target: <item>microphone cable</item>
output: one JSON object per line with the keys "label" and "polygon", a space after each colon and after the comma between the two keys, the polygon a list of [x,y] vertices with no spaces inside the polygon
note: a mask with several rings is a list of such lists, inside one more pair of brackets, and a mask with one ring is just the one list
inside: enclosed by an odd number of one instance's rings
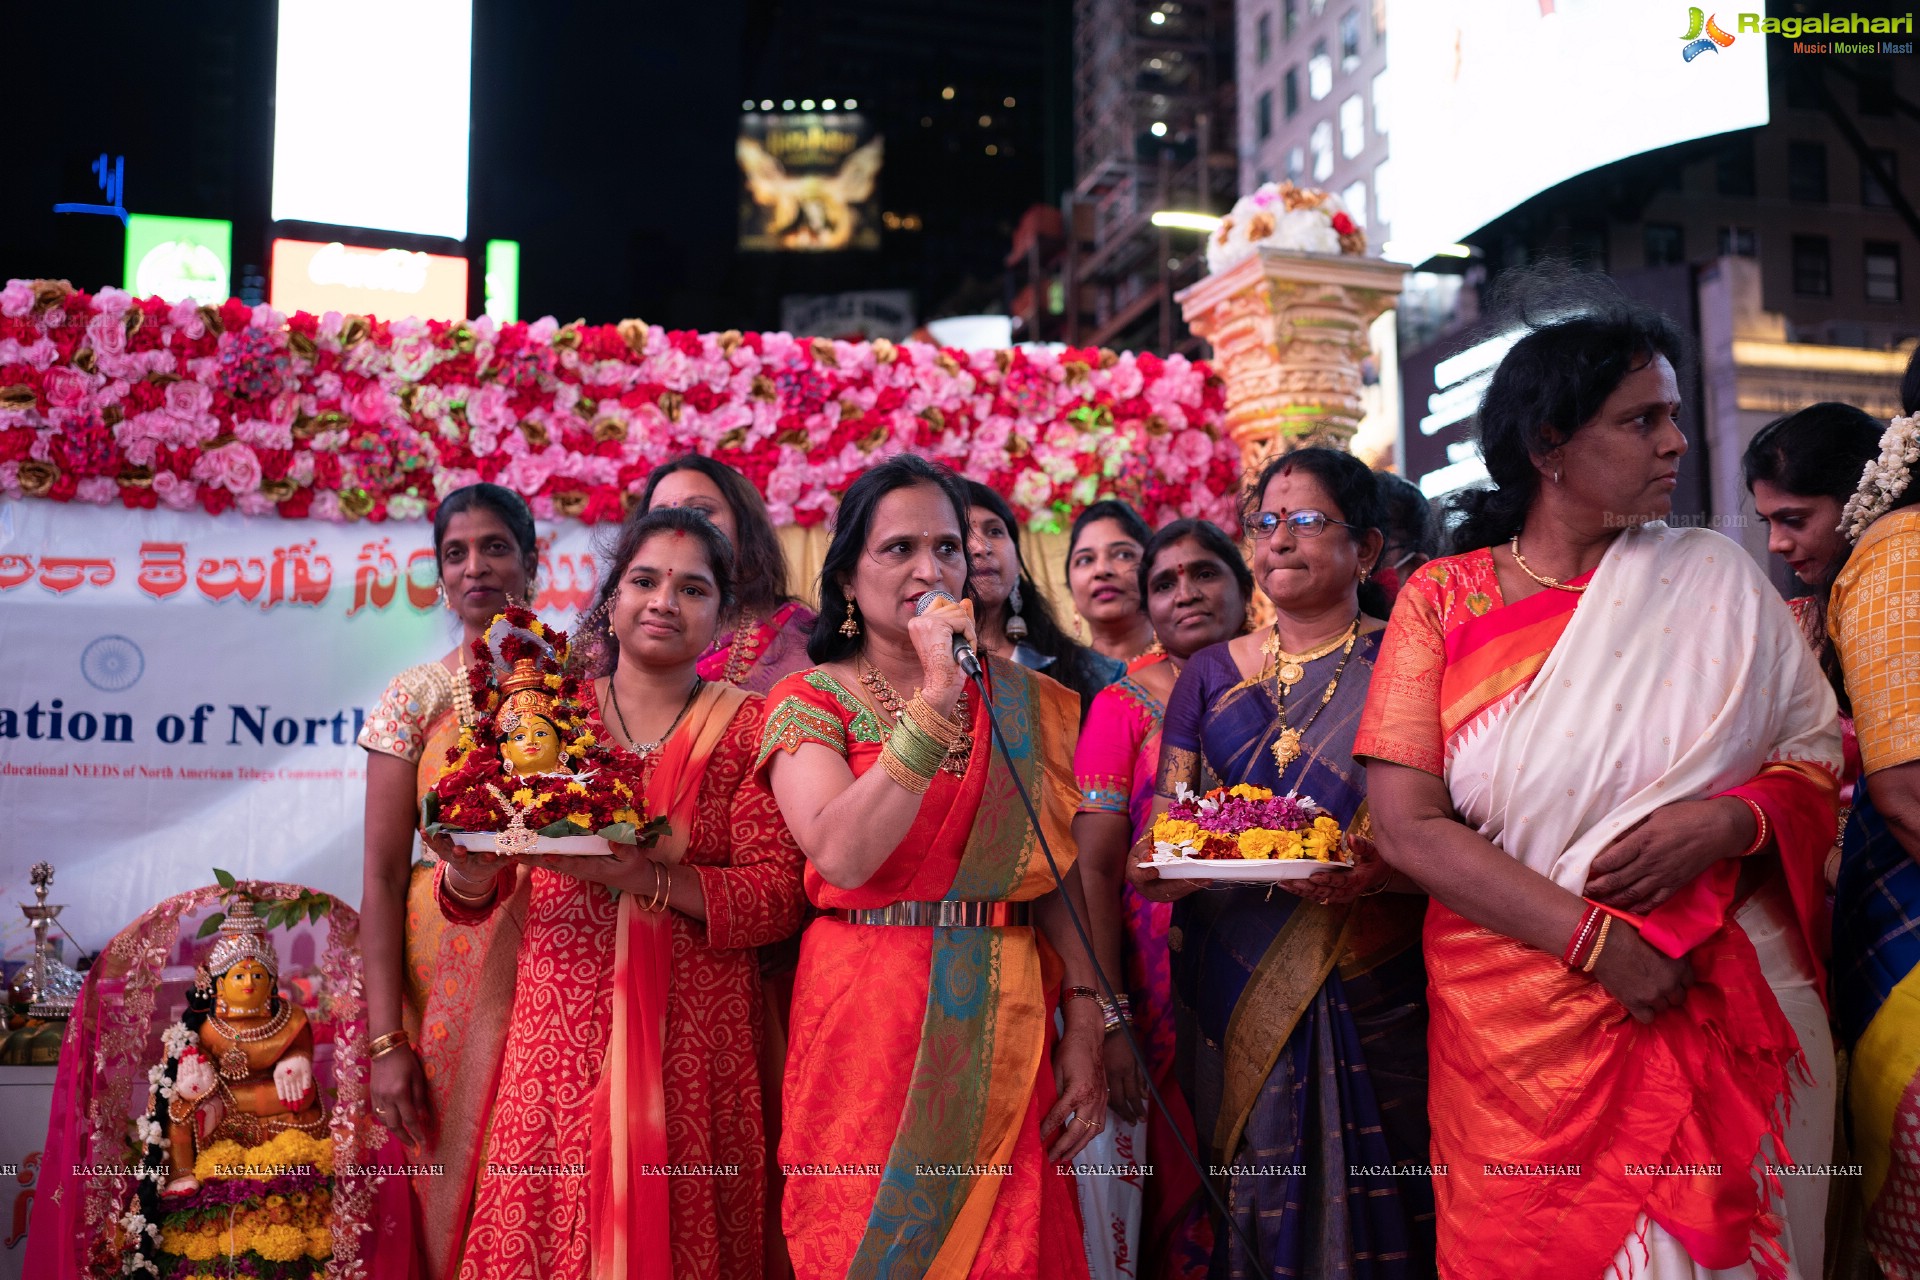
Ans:
{"label": "microphone cable", "polygon": [[[969,675],[978,687],[991,734],[1012,777],[1015,792],[1019,794],[1079,942],[1093,968],[1100,989],[1108,1002],[1118,1004],[1115,989],[1099,962],[1087,930],[1065,889],[1064,877],[1047,840],[1038,812],[1021,781],[1007,742],[994,714],[992,697],[981,664]],[[1273,1275],[1250,1235],[1236,1220],[1178,1126],[1169,1123],[1169,1129],[1183,1156],[1199,1177],[1203,1191],[1260,1275]],[[1121,1018],[1119,1026],[1140,1068],[1151,1101],[1165,1117],[1171,1115],[1154,1079],[1154,1075],[1129,1020]]]}

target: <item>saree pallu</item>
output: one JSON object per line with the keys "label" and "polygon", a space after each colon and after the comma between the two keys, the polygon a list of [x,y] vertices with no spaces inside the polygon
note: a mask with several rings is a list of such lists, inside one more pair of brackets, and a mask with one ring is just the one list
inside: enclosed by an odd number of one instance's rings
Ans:
{"label": "saree pallu", "polygon": [[[1073,1180],[1046,1161],[1038,1123],[1056,1095],[1048,1054],[1059,961],[1030,926],[974,929],[860,926],[829,918],[816,921],[805,933],[795,989],[780,1158],[787,1177],[783,1217],[795,1273],[802,1278],[1085,1276]],[[996,659],[989,666],[993,708],[1016,761],[1011,773],[993,746],[982,702],[972,697],[973,745],[964,777],[937,775],[906,838],[864,887],[836,890],[807,868],[808,896],[821,908],[874,908],[900,901],[1032,901],[1055,886],[1015,786],[1032,795],[1062,873],[1072,864],[1070,820],[1078,802],[1070,766],[1079,713],[1074,697],[1053,682]],[[863,700],[815,670],[777,685],[761,758],[816,742],[843,753],[857,776],[876,764],[884,732]]]}
{"label": "saree pallu", "polygon": [[[1171,938],[1187,1090],[1202,1142],[1212,1149],[1230,1210],[1275,1274],[1396,1278],[1432,1272],[1432,1195],[1426,1170],[1425,975],[1417,943],[1424,898],[1388,894],[1327,907],[1266,888],[1235,887],[1203,891],[1176,903]],[[1243,783],[1309,796],[1347,827],[1364,804],[1364,776],[1350,750],[1380,639],[1376,632],[1360,636],[1332,697],[1306,727],[1302,757],[1280,770],[1271,751],[1280,730],[1271,680],[1244,680],[1224,643],[1193,655],[1176,686],[1163,731],[1164,775],[1197,787]],[[1226,1226],[1215,1230],[1214,1276],[1265,1277]],[[1297,704],[1315,705],[1343,659],[1337,651],[1310,663],[1293,693]]]}
{"label": "saree pallu", "polygon": [[[1818,987],[1812,916],[1840,755],[1836,707],[1799,630],[1743,552],[1716,534],[1650,526],[1621,534],[1579,596],[1549,590],[1502,607],[1491,556],[1484,551],[1429,564],[1401,596],[1357,753],[1442,774],[1459,818],[1524,865],[1578,894],[1597,853],[1644,816],[1667,804],[1751,789],[1776,822],[1783,871],[1765,889],[1764,962],[1745,929],[1753,903],[1732,918],[1737,862],[1719,863],[1638,925],[1649,943],[1691,958],[1696,978],[1685,1003],[1642,1027],[1596,981],[1435,904],[1428,914],[1425,951],[1432,980],[1432,1107],[1442,1273],[1459,1276],[1674,1275],[1674,1265],[1785,1273],[1776,1179],[1755,1166],[1760,1156],[1824,1163],[1826,1151],[1789,1152],[1783,1139],[1793,1071],[1812,1059],[1830,1092],[1831,1060],[1822,1018],[1801,997]],[[1808,1087],[1796,1099],[1820,1122],[1823,1098]],[[1782,1012],[1791,991],[1799,1027]]]}
{"label": "saree pallu", "polygon": [[[1886,1276],[1920,1278],[1920,865],[1896,837],[1862,785],[1855,788],[1854,808],[1843,838],[1834,912],[1834,1006],[1841,1039],[1851,1048],[1848,1099],[1854,1153],[1862,1163],[1866,1243]],[[1911,672],[1920,632],[1908,603],[1920,585],[1920,510],[1905,507],[1880,518],[1863,535],[1833,588],[1828,622],[1843,663],[1865,769],[1875,772],[1920,760],[1920,695]]]}

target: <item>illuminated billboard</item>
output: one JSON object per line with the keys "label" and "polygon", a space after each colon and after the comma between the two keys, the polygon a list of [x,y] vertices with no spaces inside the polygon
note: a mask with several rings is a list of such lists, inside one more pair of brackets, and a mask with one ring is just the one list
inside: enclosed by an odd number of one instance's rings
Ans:
{"label": "illuminated billboard", "polygon": [[137,297],[158,296],[173,304],[188,298],[216,306],[230,297],[232,223],[224,220],[167,217],[143,214],[128,214],[125,239],[124,288]]}
{"label": "illuminated billboard", "polygon": [[283,0],[279,3],[271,214],[274,221],[293,220],[464,239],[467,235],[472,0]]}
{"label": "illuminated billboard", "polygon": [[1698,10],[1664,0],[1424,0],[1394,5],[1387,33],[1393,181],[1397,192],[1387,256],[1417,264],[1541,191],[1600,165],[1678,142],[1768,123],[1766,36],[1735,33],[1725,20],[1709,34]]}
{"label": "illuminated billboard", "polygon": [[877,187],[884,145],[862,113],[844,112],[748,113],[742,117],[735,150],[743,181],[740,204],[739,248],[750,251],[829,251],[879,248],[880,226]]}
{"label": "illuminated billboard", "polygon": [[466,318],[469,263],[463,258],[392,249],[383,250],[281,239],[273,241],[271,256],[270,304],[286,313],[302,310],[319,315],[329,311],[391,319],[414,317],[423,319],[456,320]]}

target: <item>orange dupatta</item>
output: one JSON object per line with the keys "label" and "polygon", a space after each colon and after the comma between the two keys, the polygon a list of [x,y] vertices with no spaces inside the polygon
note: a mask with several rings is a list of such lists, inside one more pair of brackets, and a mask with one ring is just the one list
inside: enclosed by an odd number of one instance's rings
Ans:
{"label": "orange dupatta", "polygon": [[[672,959],[672,927],[666,911],[641,912],[632,893],[624,893],[618,905],[611,1034],[594,1101],[595,1118],[590,1179],[592,1275],[598,1280],[669,1280],[672,1274],[663,1061]],[[654,858],[674,865],[684,856],[706,766],[748,694],[734,686],[709,682],[697,696],[680,730],[664,745],[646,789],[647,813],[666,816],[670,828],[653,850]]]}

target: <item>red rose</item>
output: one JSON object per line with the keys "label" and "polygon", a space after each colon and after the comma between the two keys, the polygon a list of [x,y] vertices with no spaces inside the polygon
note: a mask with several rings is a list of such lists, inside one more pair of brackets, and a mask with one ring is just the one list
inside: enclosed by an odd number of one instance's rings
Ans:
{"label": "red rose", "polygon": [[0,461],[15,461],[28,457],[36,435],[32,428],[13,428],[0,431]]}
{"label": "red rose", "polygon": [[1353,234],[1355,225],[1349,215],[1345,212],[1335,213],[1331,220],[1331,226],[1340,236],[1347,236]]}
{"label": "red rose", "polygon": [[159,500],[150,486],[134,485],[120,485],[121,502],[128,509],[156,509]]}
{"label": "red rose", "polygon": [[233,495],[226,489],[216,485],[202,485],[199,490],[199,496],[203,507],[211,515],[220,515],[233,505]]}

